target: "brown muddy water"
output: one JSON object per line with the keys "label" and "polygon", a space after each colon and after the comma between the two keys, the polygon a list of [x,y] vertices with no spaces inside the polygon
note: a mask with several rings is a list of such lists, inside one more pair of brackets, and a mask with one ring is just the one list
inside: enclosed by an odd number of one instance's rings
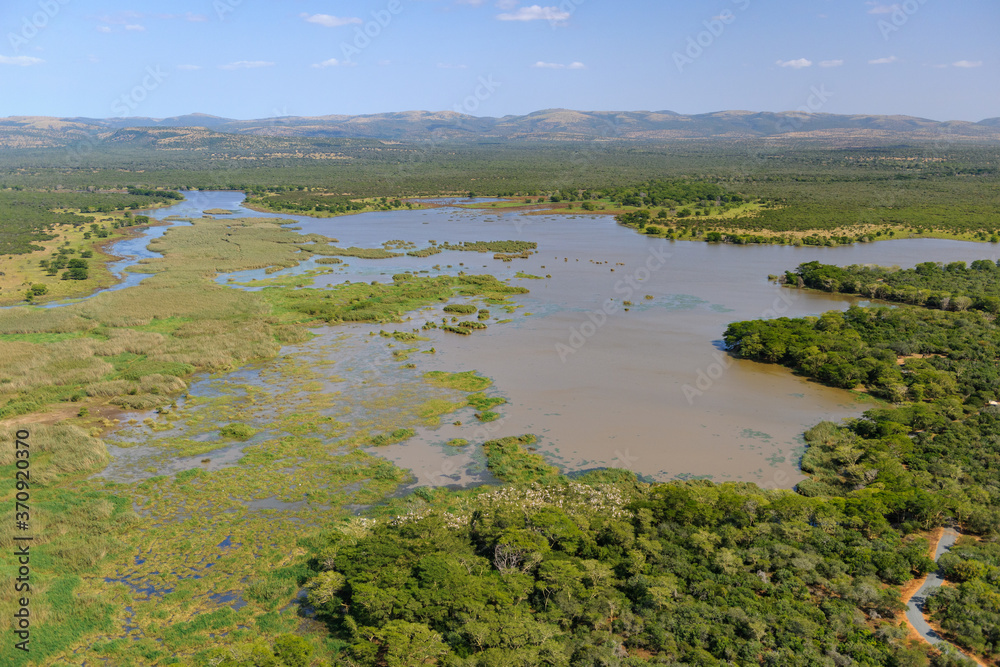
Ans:
{"label": "brown muddy water", "polygon": [[[716,245],[649,238],[622,227],[606,216],[538,216],[444,208],[317,219],[283,215],[306,233],[318,233],[337,238],[340,246],[376,247],[393,238],[425,247],[429,241],[525,240],[538,242],[538,251],[528,259],[498,262],[490,254],[447,252],[425,258],[402,257],[383,260],[350,259],[314,281],[314,287],[359,280],[390,281],[393,273],[489,273],[529,288],[530,294],[512,297],[518,308],[512,313],[492,305],[488,329],[463,337],[439,330],[425,331],[431,341],[408,345],[368,335],[381,329],[409,331],[444,315],[439,308],[412,313],[410,323],[383,326],[353,325],[319,329],[316,340],[284,348],[282,357],[325,362],[318,365],[355,404],[341,419],[390,420],[395,405],[373,406],[372,395],[406,386],[418,394],[421,374],[431,370],[457,371],[476,370],[495,381],[488,393],[506,398],[499,421],[478,423],[471,408],[444,417],[444,426],[417,429],[417,436],[399,444],[369,450],[413,471],[417,484],[463,486],[488,480],[478,445],[490,438],[531,433],[539,436],[538,451],[566,472],[618,466],[655,480],[693,477],[747,481],[787,489],[803,478],[798,468],[803,431],[819,422],[856,416],[872,405],[856,394],[817,385],[776,366],[731,359],[722,348],[721,337],[728,323],[739,320],[817,314],[860,302],[852,298],[780,288],[766,279],[812,259],[835,264],[874,263],[907,267],[922,261],[997,260],[1000,250],[994,245],[934,240],[898,240],[833,248]],[[239,217],[261,216],[241,207],[242,193],[188,193],[187,208],[230,208]],[[408,369],[390,353],[402,347],[435,348],[436,354],[413,353]],[[268,384],[254,379],[270,365],[262,364],[234,373],[240,383]],[[220,282],[268,277],[259,271],[219,277]],[[320,268],[310,261],[271,278]],[[460,449],[444,444],[456,436],[470,440],[471,445]],[[208,379],[192,384],[193,395],[205,390]],[[222,458],[227,464],[239,451],[235,445]],[[515,277],[519,271],[541,279]]]}

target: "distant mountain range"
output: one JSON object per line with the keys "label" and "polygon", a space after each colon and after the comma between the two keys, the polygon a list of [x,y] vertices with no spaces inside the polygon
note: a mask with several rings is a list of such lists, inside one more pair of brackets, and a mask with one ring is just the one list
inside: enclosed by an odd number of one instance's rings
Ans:
{"label": "distant mountain range", "polygon": [[[162,119],[132,117],[104,119],[83,118],[15,117],[0,119],[0,148],[54,148],[85,139],[138,142],[161,147],[165,141],[180,149],[196,136],[203,142],[209,135],[253,135],[259,137],[314,138],[368,138],[389,141],[507,141],[516,140],[553,141],[568,140],[673,141],[745,139],[805,140],[838,144],[871,144],[907,141],[1000,141],[1000,117],[977,122],[939,121],[907,116],[820,114],[822,113],[725,111],[687,116],[670,111],[599,112],[550,109],[519,116],[477,117],[449,111],[437,112],[415,111],[366,115],[340,115],[237,120],[198,113]],[[180,128],[205,128],[181,132],[163,132]]]}

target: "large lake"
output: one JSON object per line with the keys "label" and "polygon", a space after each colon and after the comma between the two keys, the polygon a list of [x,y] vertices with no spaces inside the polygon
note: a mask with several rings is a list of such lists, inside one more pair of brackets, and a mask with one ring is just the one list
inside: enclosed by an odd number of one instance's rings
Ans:
{"label": "large lake", "polygon": [[[377,247],[387,240],[404,240],[424,248],[431,239],[441,242],[519,240],[538,242],[538,251],[529,258],[496,262],[489,253],[447,252],[426,258],[401,257],[383,260],[344,259],[348,264],[316,279],[315,284],[384,280],[405,271],[489,273],[527,287],[531,293],[513,298],[521,307],[510,316],[494,306],[493,315],[512,319],[466,337],[435,330],[428,332],[437,354],[413,354],[409,370],[387,352],[384,340],[367,336],[381,327],[353,325],[317,329],[317,339],[283,349],[283,356],[336,361],[322,366],[345,392],[418,379],[427,370],[477,370],[495,380],[492,392],[508,399],[499,421],[480,425],[466,414],[462,424],[425,429],[403,444],[371,450],[413,471],[419,485],[470,484],[485,478],[472,447],[457,452],[443,443],[459,436],[478,444],[489,438],[530,433],[539,436],[539,451],[566,471],[619,466],[659,480],[695,476],[789,488],[803,477],[798,469],[802,432],[818,422],[856,416],[871,406],[849,392],[823,387],[774,366],[728,358],[720,341],[729,322],[766,317],[812,315],[858,303],[856,299],[782,288],[766,279],[812,259],[835,264],[874,263],[907,267],[923,261],[998,259],[998,246],[937,240],[897,240],[831,248],[721,245],[650,238],[620,226],[608,215],[544,216],[453,208],[375,213],[320,219],[255,213],[242,207],[243,195],[237,192],[190,192],[185,203],[153,212],[154,217],[195,216],[208,209],[230,209],[236,217],[284,217],[305,232],[335,237],[341,246]],[[409,330],[441,315],[440,309],[414,313],[411,323],[383,328]],[[238,371],[239,382],[266,371],[276,360]],[[265,277],[262,271],[219,277],[221,282]],[[318,268],[311,261],[276,276]],[[192,383],[192,395],[206,390],[206,378]],[[515,278],[517,271],[551,278]]]}

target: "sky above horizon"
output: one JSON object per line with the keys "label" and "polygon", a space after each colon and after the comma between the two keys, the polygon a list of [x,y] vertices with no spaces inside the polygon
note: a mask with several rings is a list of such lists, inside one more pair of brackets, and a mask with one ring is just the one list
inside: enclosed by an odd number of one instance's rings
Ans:
{"label": "sky above horizon", "polygon": [[132,2],[121,0],[6,0],[0,7],[0,116],[166,117],[197,112],[238,119],[421,110],[451,110],[478,116],[502,116],[552,108],[587,110],[668,110],[689,114],[736,109],[756,111],[804,110],[843,114],[901,114],[941,120],[975,121],[1000,116],[1000,39],[1000,4],[995,0],[911,0],[897,3],[874,0],[640,0],[612,2],[599,0],[389,0],[325,2],[316,0],[188,0]]}

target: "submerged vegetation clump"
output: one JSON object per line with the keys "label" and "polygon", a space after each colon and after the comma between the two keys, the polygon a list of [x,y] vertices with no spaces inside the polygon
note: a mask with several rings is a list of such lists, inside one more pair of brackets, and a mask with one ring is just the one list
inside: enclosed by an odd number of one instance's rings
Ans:
{"label": "submerged vegetation clump", "polygon": [[371,438],[371,444],[376,447],[389,445],[398,443],[415,436],[415,430],[408,428],[400,428]]}
{"label": "submerged vegetation clump", "polygon": [[462,314],[471,314],[477,312],[477,306],[470,304],[449,304],[444,307],[444,312]]}
{"label": "submerged vegetation clump", "polygon": [[240,441],[246,441],[253,437],[257,431],[252,427],[246,424],[240,423],[232,423],[220,429],[220,436]]}
{"label": "submerged vegetation clump", "polygon": [[424,381],[434,386],[446,387],[452,389],[468,392],[481,392],[491,386],[493,381],[488,378],[478,375],[476,371],[471,371],[452,373],[441,371],[432,371],[424,374]]}

